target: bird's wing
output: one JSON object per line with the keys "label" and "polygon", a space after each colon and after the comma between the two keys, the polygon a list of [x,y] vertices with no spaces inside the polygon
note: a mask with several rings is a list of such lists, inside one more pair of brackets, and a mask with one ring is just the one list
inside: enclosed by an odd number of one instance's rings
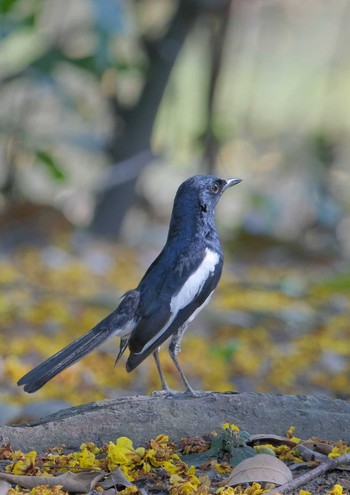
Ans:
{"label": "bird's wing", "polygon": [[141,297],[139,308],[141,308],[140,319],[129,340],[130,355],[127,362],[127,370],[131,371],[197,312],[204,304],[215,288],[221,276],[222,264],[222,255],[207,248],[204,248],[189,256],[188,252],[177,257],[177,261],[173,270],[169,267],[167,274],[162,281],[162,287],[158,294],[153,294],[153,301],[142,311]]}

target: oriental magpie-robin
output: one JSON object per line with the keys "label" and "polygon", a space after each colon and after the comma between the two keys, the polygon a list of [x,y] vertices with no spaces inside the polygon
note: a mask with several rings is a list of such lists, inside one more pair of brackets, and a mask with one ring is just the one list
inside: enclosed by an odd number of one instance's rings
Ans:
{"label": "oriental magpie-robin", "polygon": [[177,359],[182,338],[188,326],[198,313],[208,302],[221,276],[223,261],[223,254],[215,223],[215,208],[223,192],[227,189],[239,183],[241,179],[231,179],[225,180],[212,176],[202,176],[198,175],[188,179],[179,187],[174,202],[167,240],[163,250],[147,270],[137,288],[126,293],[118,307],[91,330],[30,371],[18,381],[18,385],[24,385],[24,390],[29,393],[35,392],[60,372],[90,352],[109,337],[115,335],[121,338],[117,362],[127,348],[131,351],[125,366],[128,372],[136,368],[144,359],[153,354],[164,392],[168,395],[176,394],[168,386],[163,374],[158,355],[159,347],[171,336],[169,349],[170,355],[184,383],[187,393],[195,395]]}

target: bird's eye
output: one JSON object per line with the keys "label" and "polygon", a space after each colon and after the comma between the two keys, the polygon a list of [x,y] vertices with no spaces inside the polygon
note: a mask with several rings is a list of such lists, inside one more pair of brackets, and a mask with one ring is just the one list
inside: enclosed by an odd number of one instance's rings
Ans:
{"label": "bird's eye", "polygon": [[212,185],[211,189],[213,193],[217,193],[219,190],[219,186],[217,182],[216,182]]}

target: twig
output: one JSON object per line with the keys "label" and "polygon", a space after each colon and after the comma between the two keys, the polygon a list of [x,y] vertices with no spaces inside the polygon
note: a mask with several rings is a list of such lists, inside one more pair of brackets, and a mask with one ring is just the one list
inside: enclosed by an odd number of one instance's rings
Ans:
{"label": "twig", "polygon": [[330,461],[327,455],[321,453],[307,447],[301,444],[300,443],[297,447],[298,452],[299,452],[303,459],[304,460],[309,462],[312,461],[317,460],[322,463]]}
{"label": "twig", "polygon": [[324,474],[328,471],[336,468],[343,464],[350,464],[350,455],[349,453],[330,460],[321,464],[307,473],[302,475],[283,485],[268,492],[266,495],[274,495],[278,494],[281,495],[286,494],[292,490],[301,487],[310,481]]}

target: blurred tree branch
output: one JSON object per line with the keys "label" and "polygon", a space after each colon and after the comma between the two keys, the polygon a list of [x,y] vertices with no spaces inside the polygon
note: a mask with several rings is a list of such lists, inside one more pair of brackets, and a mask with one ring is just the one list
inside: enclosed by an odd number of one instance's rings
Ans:
{"label": "blurred tree branch", "polygon": [[207,103],[207,112],[206,129],[203,138],[204,143],[203,162],[203,169],[210,174],[214,171],[216,159],[219,147],[219,142],[214,130],[215,122],[215,97],[217,90],[217,86],[222,66],[225,42],[226,37],[230,20],[231,0],[224,6],[221,15],[211,19],[210,34],[210,76]]}
{"label": "blurred tree branch", "polygon": [[[37,90],[51,91],[50,97],[61,107],[71,108],[73,113],[79,114],[87,103],[81,104],[78,93],[71,92],[58,75],[63,66],[78,82],[85,73],[93,82],[100,98],[106,99],[112,116],[113,138],[108,144],[103,138],[95,147],[108,154],[111,165],[96,191],[97,202],[90,228],[94,234],[112,237],[118,236],[124,216],[135,199],[135,184],[144,167],[154,158],[151,149],[152,133],[157,114],[174,65],[186,39],[198,21],[204,19],[209,26],[209,70],[208,109],[205,136],[201,138],[205,149],[204,156],[208,169],[212,169],[217,147],[213,126],[214,98],[222,61],[222,54],[231,0],[174,0],[174,12],[168,26],[161,25],[160,34],[153,32],[145,34],[142,27],[126,40],[136,45],[135,55],[127,56],[111,49],[117,38],[121,23],[125,21],[118,2],[92,3],[95,10],[91,18],[87,17],[83,21],[70,2],[62,9],[60,2],[52,2],[49,7],[43,1],[31,4],[25,14],[17,11],[17,2],[10,3],[3,19],[5,56],[2,60],[4,68],[0,76],[0,87],[3,93],[17,96],[19,88],[25,88],[22,106],[16,103],[13,112],[4,116],[3,132],[6,144],[5,163],[6,175],[1,188],[9,206],[13,203],[19,188],[17,159],[25,159],[31,167],[32,162],[42,167],[54,181],[65,179],[65,172],[56,155],[57,146],[66,139],[64,130],[52,134],[32,131],[31,118],[40,108]],[[143,83],[139,99],[131,105],[121,99],[117,89],[106,95],[102,88],[104,76],[109,69],[118,77],[125,71],[131,73],[136,68]],[[71,137],[72,144],[84,147],[84,136]],[[91,34],[95,35],[94,42],[79,48],[79,40],[86,40]],[[88,137],[89,145],[93,146],[94,137],[91,132]],[[147,4],[141,0],[133,4],[147,8]],[[12,46],[16,47],[17,58],[11,57]],[[139,58],[143,60],[147,59],[147,66],[139,65]],[[23,199],[20,193],[17,198]]]}
{"label": "blurred tree branch", "polygon": [[[210,1],[200,2],[196,0],[180,0],[175,14],[165,35],[156,41],[144,40],[145,48],[149,58],[149,72],[140,98],[136,106],[127,111],[114,104],[113,106],[116,120],[124,116],[123,132],[116,136],[110,151],[114,164],[109,172],[105,182],[106,186],[101,192],[91,227],[93,232],[100,235],[114,237],[118,235],[122,222],[127,211],[135,199],[135,185],[140,172],[152,160],[151,145],[151,138],[154,124],[160,103],[177,57],[185,41],[195,22],[201,15],[210,13],[220,18],[220,27],[225,28],[230,0]],[[218,28],[214,41],[214,47],[212,53],[213,66],[209,95],[209,99],[213,101],[217,77],[220,69],[222,48],[225,31],[221,35]],[[115,181],[110,179],[117,176],[119,171],[126,179]],[[209,105],[209,112],[208,121],[212,119],[212,101]],[[125,173],[127,167],[130,173]],[[132,157],[136,157],[136,163]]]}

